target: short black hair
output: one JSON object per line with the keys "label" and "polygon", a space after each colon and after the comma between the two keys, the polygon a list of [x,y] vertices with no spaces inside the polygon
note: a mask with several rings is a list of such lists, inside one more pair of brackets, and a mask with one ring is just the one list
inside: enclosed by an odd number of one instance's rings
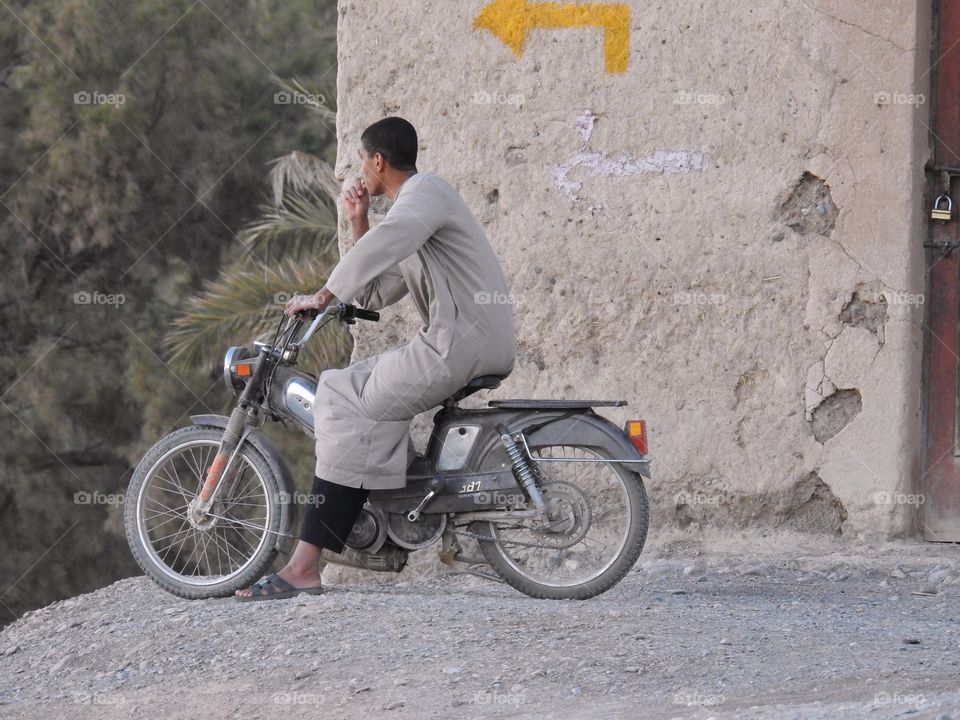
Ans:
{"label": "short black hair", "polygon": [[418,140],[416,131],[411,123],[401,117],[387,117],[372,124],[364,130],[361,136],[361,143],[368,154],[380,153],[392,167],[398,170],[416,170],[416,164],[418,148]]}

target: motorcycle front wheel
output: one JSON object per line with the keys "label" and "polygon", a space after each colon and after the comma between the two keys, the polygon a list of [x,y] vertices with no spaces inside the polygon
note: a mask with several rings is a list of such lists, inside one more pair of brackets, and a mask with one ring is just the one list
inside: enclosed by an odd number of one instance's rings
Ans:
{"label": "motorcycle front wheel", "polygon": [[197,497],[209,466],[217,452],[223,430],[200,427],[188,427],[171,433],[151,448],[136,468],[124,500],[124,522],[127,539],[135,560],[147,575],[162,588],[180,597],[191,599],[225,597],[256,582],[271,565],[277,552],[276,541],[281,521],[279,484],[268,463],[256,449],[246,443],[238,452],[227,496],[220,496],[205,516],[190,512],[190,503]]}
{"label": "motorcycle front wheel", "polygon": [[648,502],[642,477],[622,464],[606,461],[616,456],[605,451],[586,447],[553,445],[530,449],[540,469],[539,486],[546,502],[551,522],[548,527],[539,527],[530,521],[507,523],[483,522],[474,523],[480,547],[488,562],[505,582],[528,596],[545,599],[587,599],[607,591],[621,580],[638,559],[646,539],[648,524]]}

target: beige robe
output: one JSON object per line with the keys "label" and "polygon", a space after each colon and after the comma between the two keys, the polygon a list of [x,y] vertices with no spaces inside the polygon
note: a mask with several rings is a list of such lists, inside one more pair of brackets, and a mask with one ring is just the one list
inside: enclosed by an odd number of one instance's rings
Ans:
{"label": "beige robe", "polygon": [[415,337],[406,344],[365,359],[346,368],[325,370],[320,375],[314,407],[314,427],[316,438],[316,475],[342,485],[375,489],[403,487],[412,451],[409,430],[413,417],[437,406],[476,376],[487,374],[507,375],[515,365],[516,341],[511,300],[501,266],[480,226],[453,186],[435,175],[419,172],[404,181],[387,215],[346,253],[328,278],[327,287],[339,300],[374,310],[391,305],[410,293],[424,323]]}

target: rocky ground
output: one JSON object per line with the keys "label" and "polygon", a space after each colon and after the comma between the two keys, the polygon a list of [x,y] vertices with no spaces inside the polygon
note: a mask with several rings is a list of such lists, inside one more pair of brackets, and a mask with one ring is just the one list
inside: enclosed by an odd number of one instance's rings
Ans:
{"label": "rocky ground", "polygon": [[507,717],[516,718],[960,718],[960,546],[900,543],[868,547],[809,542],[792,552],[746,539],[715,551],[679,547],[648,552],[620,585],[599,598],[583,602],[534,601],[504,586],[467,576],[412,583],[332,586],[326,595],[243,605],[230,599],[188,602],[166,594],[144,578],[134,578],[30,613],[0,632],[0,717],[51,718],[395,718]]}

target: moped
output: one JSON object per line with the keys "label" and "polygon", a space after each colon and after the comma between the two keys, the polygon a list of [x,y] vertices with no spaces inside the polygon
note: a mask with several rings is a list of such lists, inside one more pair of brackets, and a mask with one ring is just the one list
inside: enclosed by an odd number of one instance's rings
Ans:
{"label": "moped", "polygon": [[[454,569],[504,581],[532,598],[587,599],[612,588],[633,567],[646,541],[649,508],[643,479],[650,478],[645,421],[629,420],[622,429],[596,412],[594,408],[624,406],[624,400],[500,399],[482,408],[459,408],[458,401],[481,390],[498,388],[504,376],[477,376],[438,406],[425,453],[415,455],[403,488],[372,491],[340,554],[324,551],[325,560],[375,571],[401,572],[411,552],[439,544],[440,558]],[[303,493],[298,492],[284,458],[261,430],[268,419],[314,436],[313,409],[317,378],[296,364],[305,344],[328,322],[378,321],[379,313],[342,303],[281,320],[272,342],[228,348],[223,363],[224,383],[238,398],[231,415],[191,415],[192,425],[169,433],[148,451],[136,468],[125,497],[124,520],[128,542],[138,564],[161,588],[181,597],[195,599],[228,596],[256,581],[295,545]],[[478,547],[482,557],[466,556],[464,546]]]}

